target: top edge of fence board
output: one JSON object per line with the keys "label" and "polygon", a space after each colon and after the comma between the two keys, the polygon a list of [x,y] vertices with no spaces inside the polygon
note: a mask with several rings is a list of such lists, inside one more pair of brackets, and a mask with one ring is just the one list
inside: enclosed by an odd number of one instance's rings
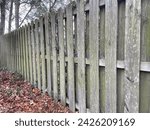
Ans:
{"label": "top edge of fence board", "polygon": [[[84,9],[85,13],[86,12],[90,10],[90,4],[88,3],[86,3]],[[100,6],[104,6],[105,4],[105,0],[100,0],[99,5]],[[77,9],[76,7],[73,11],[73,15],[77,14]],[[66,17],[66,12],[64,15],[65,19]],[[66,9],[66,8],[65,7],[65,9]]]}

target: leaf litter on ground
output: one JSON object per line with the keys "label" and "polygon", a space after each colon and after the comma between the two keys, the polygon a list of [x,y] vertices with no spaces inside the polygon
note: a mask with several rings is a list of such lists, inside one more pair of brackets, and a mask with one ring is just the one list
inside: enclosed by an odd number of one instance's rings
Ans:
{"label": "leaf litter on ground", "polygon": [[0,112],[3,113],[45,113],[69,113],[71,112],[68,107],[63,106],[60,102],[58,102],[54,101],[46,92],[45,94],[40,91],[37,87],[32,87],[32,86],[28,81],[24,80],[22,76],[18,73],[14,72],[14,73],[4,70],[6,71],[0,71]]}

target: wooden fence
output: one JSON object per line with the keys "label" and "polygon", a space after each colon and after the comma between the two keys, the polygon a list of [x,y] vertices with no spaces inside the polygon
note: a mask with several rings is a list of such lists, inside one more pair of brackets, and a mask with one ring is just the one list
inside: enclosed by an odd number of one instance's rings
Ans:
{"label": "wooden fence", "polygon": [[70,3],[64,10],[59,8],[58,12],[52,12],[40,17],[39,20],[36,20],[8,34],[1,36],[0,45],[0,63],[1,67],[6,66],[8,69],[19,72],[29,81],[34,85],[39,87],[43,92],[47,91],[55,100],[60,100],[64,105],[69,104],[69,106],[72,111],[79,110],[79,112],[150,112],[150,0],[90,0],[89,3],[84,3],[83,0],[77,0],[77,3]]}

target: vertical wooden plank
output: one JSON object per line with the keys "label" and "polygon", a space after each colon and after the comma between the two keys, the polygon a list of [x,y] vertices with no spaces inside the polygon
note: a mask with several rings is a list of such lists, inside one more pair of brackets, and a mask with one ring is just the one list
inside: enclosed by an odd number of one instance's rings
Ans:
{"label": "vertical wooden plank", "polygon": [[35,86],[37,81],[36,74],[36,56],[35,49],[36,51],[35,40],[35,32],[34,28],[35,30],[34,26],[34,22],[32,20],[31,25],[31,37],[32,51],[32,55],[33,69],[33,83]]}
{"label": "vertical wooden plank", "polygon": [[78,85],[77,85],[79,88],[79,112],[86,112],[86,95],[85,78],[85,32],[84,34],[85,30],[85,22],[84,5],[84,0],[78,0],[77,3],[77,41],[78,57],[78,80],[77,78],[78,82]]}
{"label": "vertical wooden plank", "polygon": [[117,0],[107,0],[105,1],[106,9],[105,26],[105,78],[106,92],[105,97],[106,101],[105,112],[116,112],[117,110],[117,92],[116,94],[117,86],[116,88],[117,82],[117,72],[116,68],[117,54],[116,47],[117,49],[117,32],[118,16],[117,18],[118,10],[118,5]]}
{"label": "vertical wooden plank", "polygon": [[13,64],[14,66],[13,57],[13,39],[14,31],[12,34],[12,41],[11,45],[12,49],[12,72],[13,70]]}
{"label": "vertical wooden plank", "polygon": [[141,23],[141,0],[126,0],[126,12],[125,31],[125,112],[139,112],[139,76],[140,58],[140,43]]}
{"label": "vertical wooden plank", "polygon": [[61,9],[59,9],[58,16],[58,28],[59,40],[60,56],[60,97],[61,101],[65,106],[66,102],[66,91],[65,76],[65,55],[64,51],[65,53],[64,48],[64,32],[63,17],[63,10]]}
{"label": "vertical wooden plank", "polygon": [[25,53],[25,27],[23,27],[23,51],[22,49],[23,53],[23,75],[25,79],[26,77],[26,66]]}
{"label": "vertical wooden plank", "polygon": [[[142,13],[141,17],[142,15],[141,32],[141,62],[150,62],[150,1],[148,0],[142,0],[141,13]],[[140,75],[140,112],[146,113],[150,112],[150,73],[146,72],[141,72]]]}
{"label": "vertical wooden plank", "polygon": [[[23,76],[24,70],[24,59],[23,55],[24,49],[23,51],[24,48],[23,47],[24,41],[23,28],[22,26],[21,31],[21,73]],[[14,49],[13,48],[13,50],[14,50]]]}
{"label": "vertical wooden plank", "polygon": [[18,30],[18,72],[20,72],[20,27]]}
{"label": "vertical wooden plank", "polygon": [[91,0],[90,3],[89,21],[89,36],[90,52],[90,112],[99,112],[99,81],[99,10],[100,12],[99,5],[99,0],[95,0],[93,1]]}
{"label": "vertical wooden plank", "polygon": [[73,41],[73,23],[72,8],[72,4],[69,4],[66,8],[67,24],[67,44],[68,60],[68,81],[69,97],[69,106],[70,108],[74,113],[75,109],[75,87],[74,82],[75,84],[74,77],[74,56]]}
{"label": "vertical wooden plank", "polygon": [[17,31],[17,48],[18,46],[17,55],[17,72],[19,72],[19,43],[20,45],[19,40],[19,28]]}
{"label": "vertical wooden plank", "polygon": [[[16,57],[15,57],[15,54],[16,54],[16,41],[15,41],[16,39],[15,39],[16,31],[14,31],[14,36],[13,36],[14,42],[13,42],[13,48],[14,48],[14,71],[16,71]],[[7,40],[6,43],[8,42],[8,39],[6,39]],[[6,46],[6,47],[8,47]],[[8,37],[7,37],[8,38]],[[7,44],[6,44],[7,45]],[[7,51],[6,52],[7,52]]]}
{"label": "vertical wooden plank", "polygon": [[32,53],[31,40],[31,27],[29,23],[28,26],[28,38],[29,52],[29,61],[30,75],[30,82],[33,83],[33,74],[32,61]]}
{"label": "vertical wooden plank", "polygon": [[[16,31],[16,71],[18,71],[18,28]],[[9,40],[9,45],[10,43],[10,38]],[[9,35],[9,37],[10,37],[10,36]],[[8,51],[9,51],[9,50],[8,49]]]}
{"label": "vertical wooden plank", "polygon": [[51,12],[51,34],[52,44],[52,48],[53,62],[53,75],[52,73],[53,77],[53,95],[55,100],[58,100],[58,85],[57,81],[58,83],[57,78],[58,80],[57,75],[58,77],[57,72],[57,53],[56,49],[57,47],[55,39],[56,32],[55,29],[56,20],[54,19],[56,19],[56,15],[55,12]]}
{"label": "vertical wooden plank", "polygon": [[43,21],[43,17],[40,17],[40,39],[41,53],[41,59],[42,73],[42,89],[44,93],[46,89],[46,81],[45,68],[45,53],[44,40],[44,34]]}
{"label": "vertical wooden plank", "polygon": [[49,39],[50,33],[49,18],[49,14],[48,12],[45,16],[45,20],[44,18],[45,22],[44,20],[45,24],[45,35],[46,39],[45,37],[46,43],[46,48],[47,62],[47,91],[50,96],[52,96],[52,88],[51,73],[51,60],[50,45],[50,37]]}
{"label": "vertical wooden plank", "polygon": [[23,53],[24,57],[24,78],[27,79],[27,68],[26,55],[26,36],[25,32],[26,34],[25,29],[25,25],[24,28],[24,55]]}
{"label": "vertical wooden plank", "polygon": [[36,57],[37,71],[37,84],[39,89],[41,89],[41,74],[40,61],[40,47],[39,34],[39,21],[37,20],[35,20],[35,33],[36,47]]}
{"label": "vertical wooden plank", "polygon": [[29,69],[29,52],[28,39],[28,28],[26,24],[25,26],[25,34],[26,44],[25,42],[26,46],[26,78],[29,82],[29,72],[30,74]]}

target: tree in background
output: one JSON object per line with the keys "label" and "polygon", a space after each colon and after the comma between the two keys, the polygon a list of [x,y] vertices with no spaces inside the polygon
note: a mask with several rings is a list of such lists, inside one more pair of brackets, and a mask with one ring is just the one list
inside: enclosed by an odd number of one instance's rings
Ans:
{"label": "tree in background", "polygon": [[13,9],[13,6],[14,0],[10,0],[10,7],[9,14],[8,27],[8,32],[12,31],[11,30],[12,17],[13,11],[12,13]]}
{"label": "tree in background", "polygon": [[5,12],[6,0],[0,0],[0,14],[1,12],[0,17],[0,35],[4,34],[5,26]]}
{"label": "tree in background", "polygon": [[[68,0],[0,0],[0,21],[0,36],[2,33],[3,35],[6,30],[5,30],[6,28],[9,33],[12,29],[16,29],[23,25],[25,23],[30,22],[30,21],[35,19],[49,11],[53,10],[57,10],[60,7],[64,7],[67,1]],[[5,29],[5,22],[6,24],[7,22],[6,26],[7,25]]]}

